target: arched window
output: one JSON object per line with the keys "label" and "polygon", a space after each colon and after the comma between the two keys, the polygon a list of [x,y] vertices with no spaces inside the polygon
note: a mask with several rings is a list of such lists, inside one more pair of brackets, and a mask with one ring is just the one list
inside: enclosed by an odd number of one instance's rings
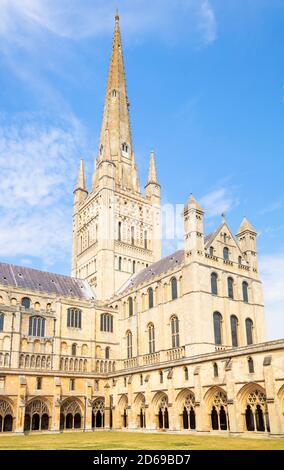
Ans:
{"label": "arched window", "polygon": [[122,146],[122,150],[127,153],[128,151],[128,145],[125,143],[123,143]]}
{"label": "arched window", "polygon": [[248,367],[249,373],[254,373],[254,363],[252,358],[250,356],[248,359]]}
{"label": "arched window", "polygon": [[148,326],[148,335],[149,349],[149,353],[151,354],[155,352],[155,331],[153,323],[150,323]]}
{"label": "arched window", "polygon": [[248,345],[254,344],[253,343],[253,321],[249,318],[248,317],[245,321],[246,330],[247,344]]}
{"label": "arched window", "polygon": [[128,330],[126,334],[127,342],[127,358],[130,359],[131,359],[133,355],[132,344],[132,333],[129,331]]}
{"label": "arched window", "polygon": [[228,297],[232,299],[234,299],[234,282],[233,278],[229,277],[227,281],[228,287]]}
{"label": "arched window", "polygon": [[135,230],[133,226],[131,228],[131,244],[134,245],[135,243]]}
{"label": "arched window", "polygon": [[29,336],[45,337],[45,319],[41,317],[30,317],[29,320]]}
{"label": "arched window", "polygon": [[214,256],[214,248],[212,245],[209,250],[210,256]]}
{"label": "arched window", "polygon": [[77,354],[77,344],[75,343],[72,344],[71,352],[72,356],[76,356]]}
{"label": "arched window", "polygon": [[217,345],[221,345],[222,343],[222,315],[218,312],[214,312],[213,316],[214,330],[214,334],[215,344]]}
{"label": "arched window", "polygon": [[223,252],[223,257],[225,261],[228,261],[229,259],[229,249],[226,247],[224,247]]}
{"label": "arched window", "polygon": [[134,298],[130,297],[128,299],[128,306],[129,312],[129,316],[132,316],[133,314],[133,299]]}
{"label": "arched window", "polygon": [[236,316],[235,315],[231,315],[230,319],[231,327],[232,347],[237,347],[238,345],[238,320]]}
{"label": "arched window", "polygon": [[110,348],[108,345],[105,349],[105,359],[110,359]]}
{"label": "arched window", "polygon": [[72,308],[69,308],[67,311],[67,327],[78,328],[82,328],[82,317],[81,310]]}
{"label": "arched window", "polygon": [[144,232],[144,248],[147,249],[148,249],[148,235],[146,229]]}
{"label": "arched window", "polygon": [[243,301],[247,303],[248,301],[248,284],[245,280],[242,284],[242,285]]}
{"label": "arched window", "polygon": [[189,376],[188,369],[187,367],[184,367],[184,377],[185,381],[188,381],[189,380]]}
{"label": "arched window", "polygon": [[218,377],[218,366],[216,362],[213,364],[213,373],[214,377]]}
{"label": "arched window", "polygon": [[0,313],[0,331],[3,331],[4,327],[4,314],[2,313]]}
{"label": "arched window", "polygon": [[179,338],[179,322],[177,316],[173,316],[171,319],[171,328],[172,344],[172,348],[174,348],[179,347],[180,343]]}
{"label": "arched window", "polygon": [[161,370],[159,374],[160,379],[160,383],[163,383],[164,379],[163,381],[163,373]]}
{"label": "arched window", "polygon": [[241,266],[242,264],[242,258],[240,255],[238,258],[238,265]]}
{"label": "arched window", "polygon": [[122,269],[122,259],[121,255],[118,259],[118,270],[121,271]]}
{"label": "arched window", "polygon": [[121,241],[122,238],[121,233],[122,235],[121,227],[122,229],[122,224],[120,220],[118,223],[118,241]]}
{"label": "arched window", "polygon": [[100,330],[106,332],[113,332],[113,317],[111,314],[105,313],[100,315]]}
{"label": "arched window", "polygon": [[114,88],[112,91],[112,96],[115,97],[117,96],[117,92]]}
{"label": "arched window", "polygon": [[177,286],[177,280],[174,276],[171,280],[171,294],[172,300],[176,299],[178,297]]}
{"label": "arched window", "polygon": [[218,278],[217,274],[213,272],[212,274],[211,272],[211,293],[214,295],[218,295]]}
{"label": "arched window", "polygon": [[30,298],[26,297],[23,297],[21,301],[21,305],[25,308],[28,309],[30,308],[31,302]]}
{"label": "arched window", "polygon": [[136,263],[134,259],[132,262],[132,273],[134,274],[136,270]]}
{"label": "arched window", "polygon": [[154,300],[153,289],[151,286],[149,289],[148,287],[148,307],[149,309],[153,308],[154,304]]}

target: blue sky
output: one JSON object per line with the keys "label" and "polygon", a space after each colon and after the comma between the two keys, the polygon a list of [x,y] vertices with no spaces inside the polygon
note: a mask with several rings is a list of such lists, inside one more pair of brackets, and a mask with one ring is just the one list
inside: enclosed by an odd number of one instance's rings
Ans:
{"label": "blue sky", "polygon": [[[0,0],[0,257],[4,261],[65,273],[70,272],[70,257],[72,194],[80,156],[85,158],[87,178],[89,184],[97,147],[112,37],[114,9],[119,8],[135,155],[143,188],[151,149],[155,151],[157,170],[162,189],[163,203],[183,204],[191,191],[206,209],[206,228],[209,232],[219,224],[221,211],[225,211],[228,222],[234,233],[245,214],[259,232],[258,247],[266,300],[269,338],[282,337],[284,328],[284,160],[283,156],[284,140],[283,124],[284,112],[284,4],[282,0],[110,0]],[[166,241],[163,252],[175,249],[175,243]]]}

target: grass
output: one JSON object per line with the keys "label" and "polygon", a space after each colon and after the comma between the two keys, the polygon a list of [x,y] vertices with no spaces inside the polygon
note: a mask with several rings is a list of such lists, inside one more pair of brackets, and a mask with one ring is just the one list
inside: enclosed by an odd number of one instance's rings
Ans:
{"label": "grass", "polygon": [[102,431],[86,433],[78,432],[59,434],[32,434],[24,436],[4,435],[0,435],[0,450],[111,450],[185,450],[284,450],[284,439],[270,439],[266,438],[262,439],[254,438],[236,437],[180,435],[151,433],[107,432]]}

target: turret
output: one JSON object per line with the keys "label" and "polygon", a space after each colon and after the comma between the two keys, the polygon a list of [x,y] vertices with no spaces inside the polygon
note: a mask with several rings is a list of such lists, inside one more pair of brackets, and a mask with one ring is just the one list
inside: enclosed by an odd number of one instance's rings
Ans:
{"label": "turret", "polygon": [[202,254],[204,251],[204,231],[203,222],[204,212],[197,202],[193,195],[191,194],[184,208],[184,225],[185,247],[185,252],[188,253],[188,252]]}
{"label": "turret", "polygon": [[147,182],[145,186],[145,196],[153,201],[153,203],[157,203],[160,204],[160,185],[157,180],[156,170],[155,165],[154,153],[155,152],[151,151],[150,156],[150,161],[149,165]]}
{"label": "turret", "polygon": [[247,219],[245,216],[238,230],[236,235],[240,246],[240,248],[249,263],[255,272],[256,272],[258,268],[257,257],[256,246],[256,242],[257,232]]}

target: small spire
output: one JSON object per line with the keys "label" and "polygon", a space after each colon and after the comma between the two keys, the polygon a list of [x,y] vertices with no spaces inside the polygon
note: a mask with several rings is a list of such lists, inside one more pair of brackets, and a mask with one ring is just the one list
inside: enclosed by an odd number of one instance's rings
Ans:
{"label": "small spire", "polygon": [[118,8],[116,9],[115,22],[116,24],[119,23],[119,18],[120,20],[119,16],[119,13]]}
{"label": "small spire", "polygon": [[240,226],[237,232],[237,235],[242,234],[242,233],[247,231],[251,232],[255,234],[257,234],[257,232],[253,226],[250,223],[246,217],[244,217]]}
{"label": "small spire", "polygon": [[192,193],[190,193],[190,195],[185,205],[185,210],[190,208],[194,208],[199,211],[202,212],[203,212],[203,210],[194,197]]}
{"label": "small spire", "polygon": [[84,167],[84,163],[83,159],[80,159],[78,175],[77,184],[75,190],[80,189],[86,190],[85,184]]}
{"label": "small spire", "polygon": [[222,224],[226,223],[226,217],[224,211],[221,215],[222,220]]}
{"label": "small spire", "polygon": [[154,156],[154,152],[153,149],[150,153],[150,162],[149,166],[148,175],[147,184],[153,183],[157,183],[157,179],[156,172]]}

